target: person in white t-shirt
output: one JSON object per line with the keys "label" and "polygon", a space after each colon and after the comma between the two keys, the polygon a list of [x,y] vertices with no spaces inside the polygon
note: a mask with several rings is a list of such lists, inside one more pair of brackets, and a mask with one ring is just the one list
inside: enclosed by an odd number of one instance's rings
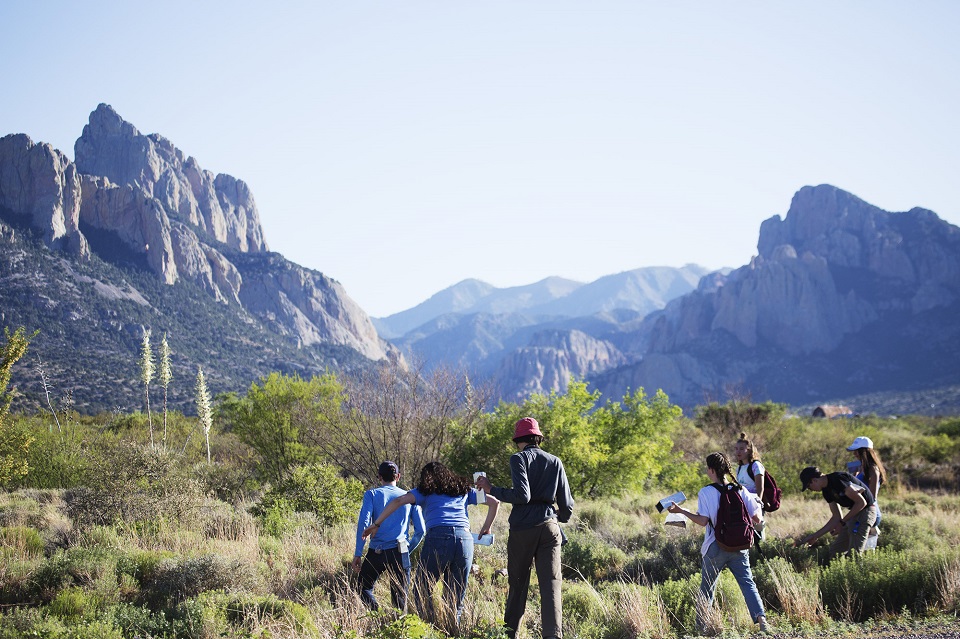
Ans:
{"label": "person in white t-shirt", "polygon": [[698,525],[705,527],[705,537],[701,548],[702,560],[701,583],[696,615],[698,631],[702,633],[706,630],[706,617],[704,607],[711,607],[714,601],[716,589],[720,574],[724,568],[729,568],[739,585],[752,619],[760,626],[760,631],[766,633],[770,631],[763,605],[754,581],[749,561],[749,549],[735,550],[723,550],[717,542],[714,530],[720,505],[720,487],[733,485],[737,487],[739,494],[754,525],[758,524],[761,507],[744,487],[738,485],[727,459],[722,453],[717,452],[706,456],[706,474],[711,483],[698,492],[698,508],[696,513],[686,510],[674,502],[668,508],[668,512],[682,514]]}
{"label": "person in white t-shirt", "polygon": [[761,535],[765,526],[764,515],[762,508],[765,485],[765,470],[758,453],[753,443],[747,439],[745,433],[740,433],[740,437],[735,446],[735,456],[738,463],[736,474],[736,481],[747,490],[761,507],[760,514],[760,522],[756,528]]}

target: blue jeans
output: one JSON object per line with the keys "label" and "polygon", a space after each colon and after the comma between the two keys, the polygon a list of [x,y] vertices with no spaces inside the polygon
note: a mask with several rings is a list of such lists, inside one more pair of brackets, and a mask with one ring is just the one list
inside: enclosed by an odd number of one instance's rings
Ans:
{"label": "blue jeans", "polygon": [[[730,552],[722,550],[715,541],[710,546],[703,557],[701,586],[700,593],[708,606],[712,606],[714,601],[716,589],[720,574],[726,566],[733,574],[744,596],[752,620],[756,622],[758,618],[766,615],[757,589],[753,579],[749,559],[749,550],[734,551]],[[704,626],[705,618],[701,609],[697,605],[697,622],[699,629]]]}
{"label": "blue jeans", "polygon": [[473,537],[467,527],[436,526],[427,531],[421,552],[414,582],[414,600],[419,616],[425,620],[432,622],[436,621],[432,595],[433,587],[437,582],[443,582],[444,598],[448,610],[454,613],[458,624],[462,612],[474,551]]}

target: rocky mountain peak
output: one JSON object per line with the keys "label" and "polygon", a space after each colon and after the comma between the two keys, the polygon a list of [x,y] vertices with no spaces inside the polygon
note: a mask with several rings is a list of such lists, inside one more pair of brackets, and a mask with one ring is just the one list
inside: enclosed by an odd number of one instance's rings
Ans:
{"label": "rocky mountain peak", "polygon": [[244,182],[225,174],[217,175],[202,169],[195,159],[186,155],[168,140],[158,134],[142,135],[134,125],[123,120],[109,105],[101,104],[91,114],[89,120],[75,146],[76,164],[81,174],[106,177],[115,185],[128,185],[159,201],[166,214],[173,219],[188,224],[201,234],[230,248],[245,252],[268,251],[252,192]]}

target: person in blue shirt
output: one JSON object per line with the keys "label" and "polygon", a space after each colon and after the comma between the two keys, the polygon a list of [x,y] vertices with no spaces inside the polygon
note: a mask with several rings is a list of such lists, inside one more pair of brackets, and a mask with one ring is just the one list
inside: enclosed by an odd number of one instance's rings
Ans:
{"label": "person in blue shirt", "polygon": [[[365,558],[362,553],[365,545],[364,530],[383,513],[388,503],[407,492],[397,486],[400,475],[398,467],[393,461],[385,461],[378,467],[378,476],[381,486],[365,492],[358,520],[355,555],[352,566],[354,571],[359,573],[358,584],[362,600],[373,610],[378,610],[379,606],[374,594],[374,585],[385,570],[389,573],[391,598],[394,607],[405,611],[411,572],[410,554],[418,547],[424,536],[425,526],[420,508],[414,505],[396,509],[391,515],[383,517],[383,523],[370,540],[370,546]],[[412,522],[414,531],[412,539],[408,540],[409,528]]]}
{"label": "person in blue shirt", "polygon": [[[442,581],[446,605],[458,624],[463,610],[467,583],[471,568],[474,550],[473,538],[470,529],[467,507],[478,503],[478,491],[473,487],[471,478],[458,476],[440,462],[434,461],[423,466],[418,487],[392,500],[383,511],[363,533],[364,538],[378,531],[394,511],[405,506],[421,506],[427,530],[413,584],[414,602],[421,618],[430,622],[437,621],[431,594],[433,585]],[[487,494],[485,499],[488,509],[487,515],[479,534],[488,534],[497,515],[500,501]]]}

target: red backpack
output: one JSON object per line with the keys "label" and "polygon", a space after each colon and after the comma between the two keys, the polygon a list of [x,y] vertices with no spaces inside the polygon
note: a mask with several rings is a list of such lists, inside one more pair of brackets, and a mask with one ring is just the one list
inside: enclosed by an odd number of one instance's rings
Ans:
{"label": "red backpack", "polygon": [[[781,504],[782,491],[778,486],[771,474],[764,468],[764,490],[762,504],[764,512],[773,512],[779,509]],[[750,478],[755,481],[755,473],[753,469],[753,462],[751,461],[747,466],[747,471]]]}
{"label": "red backpack", "polygon": [[714,526],[714,532],[717,544],[722,550],[730,552],[743,550],[751,547],[754,540],[754,529],[752,521],[745,504],[739,493],[740,487],[732,484],[721,486],[717,484],[712,484],[720,493],[719,505]]}

